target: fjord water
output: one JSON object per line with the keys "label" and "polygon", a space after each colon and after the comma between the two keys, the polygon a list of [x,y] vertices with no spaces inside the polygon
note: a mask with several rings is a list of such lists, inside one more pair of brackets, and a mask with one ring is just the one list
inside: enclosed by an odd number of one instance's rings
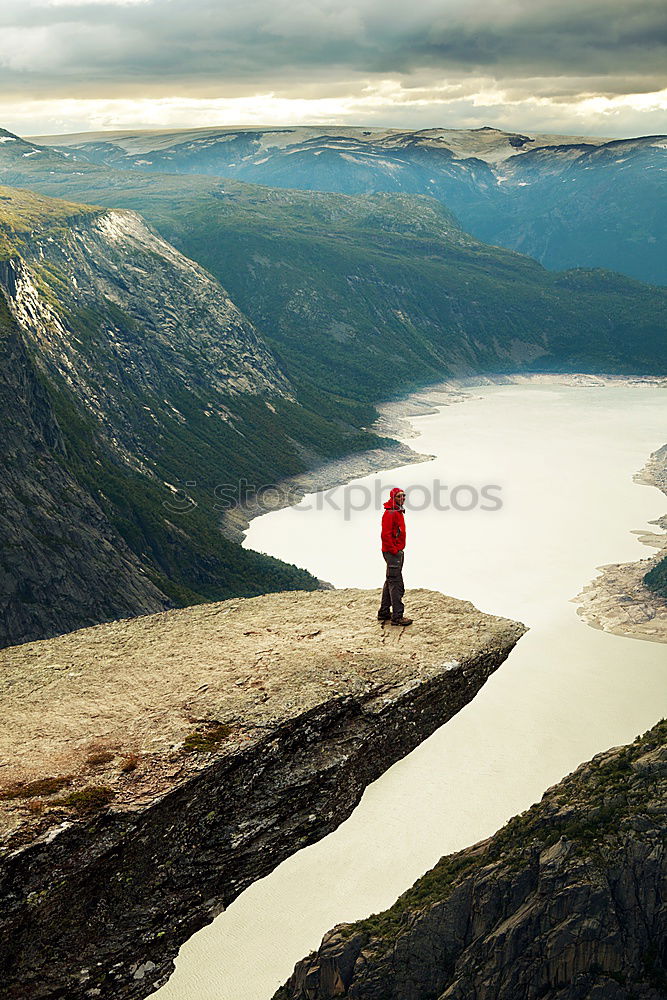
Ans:
{"label": "fjord water", "polygon": [[[571,601],[602,564],[642,559],[650,553],[635,535],[666,510],[665,498],[657,489],[633,483],[632,476],[667,438],[666,391],[656,387],[621,385],[615,387],[524,384],[475,388],[468,399],[412,420],[415,450],[436,456],[433,460],[356,481],[347,501],[357,508],[380,484],[384,498],[391,485],[403,486],[422,510],[408,509],[408,543],[405,568],[407,614],[411,613],[409,588],[428,587],[474,602],[481,610],[522,620],[531,629],[470,705],[370,787],[350,819],[329,837],[291,857],[269,876],[248,889],[229,909],[183,946],[171,981],[156,994],[161,1000],[267,1000],[332,925],[383,909],[441,857],[490,835],[510,817],[540,799],[543,791],[597,752],[631,740],[664,716],[667,708],[667,649],[665,645],[609,635],[582,624]],[[344,514],[345,489],[338,489],[252,521],[246,545],[306,567],[338,587],[378,587],[382,579],[377,506]],[[424,504],[424,488],[432,491],[434,481],[441,482],[441,507],[446,500],[444,486],[500,486],[501,509],[440,510]],[[470,489],[455,494],[459,508],[471,504]]]}

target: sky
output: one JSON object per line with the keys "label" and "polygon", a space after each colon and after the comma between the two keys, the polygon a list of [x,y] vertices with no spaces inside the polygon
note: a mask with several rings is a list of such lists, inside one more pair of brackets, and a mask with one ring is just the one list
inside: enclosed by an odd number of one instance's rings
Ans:
{"label": "sky", "polygon": [[662,0],[354,0],[109,0],[0,0],[0,126],[23,136],[119,128],[318,124],[367,125],[401,128],[475,128],[488,125],[513,131],[618,137],[667,133],[667,4]]}

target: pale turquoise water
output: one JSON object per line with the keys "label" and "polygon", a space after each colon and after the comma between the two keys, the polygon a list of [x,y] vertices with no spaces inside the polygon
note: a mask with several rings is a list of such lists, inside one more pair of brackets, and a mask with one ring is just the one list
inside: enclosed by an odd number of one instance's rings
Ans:
{"label": "pale turquoise water", "polygon": [[[443,855],[490,835],[508,818],[538,800],[545,789],[599,750],[631,740],[667,713],[667,646],[601,634],[581,623],[570,600],[594,575],[599,564],[644,558],[649,552],[631,533],[666,512],[667,503],[660,491],[631,482],[651,451],[667,441],[667,396],[662,389],[643,387],[536,387],[525,385],[475,389],[474,398],[413,420],[419,436],[408,441],[416,450],[437,455],[436,460],[358,481],[371,489],[378,478],[385,492],[395,483],[408,489],[438,479],[444,484],[501,485],[502,510],[408,512],[409,539],[406,556],[407,614],[410,587],[431,587],[472,601],[481,609],[522,620],[532,628],[472,704],[368,789],[355,813],[333,835],[292,857],[265,879],[252,886],[229,909],[182,948],[173,978],[155,996],[162,1000],[268,1000],[302,956],[315,947],[331,925],[382,909]],[[246,544],[306,567],[338,586],[380,586],[384,570],[378,547],[378,510],[356,511],[348,521],[325,504],[321,510],[282,510],[253,521]]]}

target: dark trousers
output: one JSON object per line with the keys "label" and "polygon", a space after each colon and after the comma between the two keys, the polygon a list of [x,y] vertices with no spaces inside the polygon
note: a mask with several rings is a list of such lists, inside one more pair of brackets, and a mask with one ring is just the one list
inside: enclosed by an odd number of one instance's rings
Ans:
{"label": "dark trousers", "polygon": [[395,620],[401,619],[404,614],[403,596],[405,591],[402,573],[404,552],[402,551],[396,554],[388,552],[382,552],[386,563],[386,577],[383,589],[380,608],[378,613],[379,617],[391,617]]}

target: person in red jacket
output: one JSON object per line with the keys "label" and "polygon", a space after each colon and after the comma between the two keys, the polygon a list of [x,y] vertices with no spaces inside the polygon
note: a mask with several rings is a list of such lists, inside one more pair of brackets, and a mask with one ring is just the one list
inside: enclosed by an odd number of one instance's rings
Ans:
{"label": "person in red jacket", "polygon": [[386,577],[382,593],[381,603],[377,619],[382,622],[391,620],[392,625],[406,626],[412,624],[412,619],[404,618],[404,586],[402,572],[406,534],[404,511],[405,491],[395,486],[390,492],[389,500],[385,504],[382,518],[381,539],[382,552],[386,565]]}

